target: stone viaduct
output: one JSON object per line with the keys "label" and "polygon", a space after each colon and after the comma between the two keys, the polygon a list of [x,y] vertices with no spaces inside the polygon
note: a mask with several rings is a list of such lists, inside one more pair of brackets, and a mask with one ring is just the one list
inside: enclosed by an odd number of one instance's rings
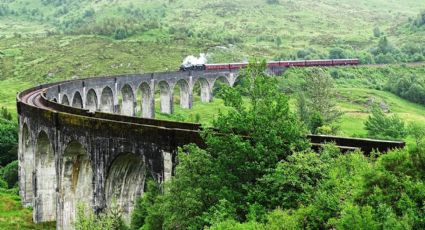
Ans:
{"label": "stone viaduct", "polygon": [[172,175],[177,147],[190,143],[203,144],[199,134],[200,125],[196,124],[162,121],[153,119],[155,112],[155,95],[159,103],[161,113],[173,113],[173,91],[179,91],[180,106],[187,109],[192,108],[194,88],[197,88],[202,102],[210,102],[213,97],[213,87],[217,80],[233,85],[237,76],[236,72],[197,72],[160,73],[103,77],[69,81],[38,86],[20,93],[17,98],[19,121],[19,159],[20,193],[24,205],[33,207],[33,218],[35,222],[57,221],[57,229],[74,229],[72,224],[76,217],[76,209],[80,202],[97,213],[105,210],[114,199],[123,211],[127,221],[137,198],[143,194],[145,180],[149,176],[161,183]]}
{"label": "stone viaduct", "polygon": [[[162,113],[173,113],[173,93],[179,91],[180,107],[192,109],[194,92],[198,92],[202,102],[210,102],[213,97],[213,88],[218,79],[232,86],[237,81],[238,72],[212,72],[196,71],[187,72],[160,73],[91,78],[41,85],[24,91],[18,94],[17,101],[19,124],[19,160],[20,194],[24,205],[33,207],[33,220],[37,222],[56,221],[58,229],[73,229],[77,206],[81,204],[97,213],[107,210],[113,200],[120,206],[127,222],[138,197],[143,195],[145,180],[150,177],[161,183],[171,177],[174,170],[177,147],[194,142],[202,147],[203,143],[199,133],[201,128],[199,124],[165,121],[152,119],[155,113],[155,94]],[[389,145],[401,147],[402,143],[379,142],[368,144],[370,148],[381,148]],[[364,140],[343,139],[343,145],[364,146]],[[323,141],[322,137],[315,136],[312,140]]]}

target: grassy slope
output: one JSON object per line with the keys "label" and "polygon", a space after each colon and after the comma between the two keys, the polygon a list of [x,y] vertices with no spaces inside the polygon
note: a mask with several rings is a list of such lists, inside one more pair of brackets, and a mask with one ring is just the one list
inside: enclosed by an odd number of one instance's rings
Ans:
{"label": "grassy slope", "polygon": [[11,229],[47,229],[45,230],[51,229],[55,229],[55,223],[33,224],[32,221],[32,210],[22,208],[21,204],[17,195],[12,195],[6,192],[0,192],[0,229],[8,230]]}
{"label": "grassy slope", "polygon": [[[203,40],[202,48],[207,49],[212,45],[227,45],[213,42],[218,37],[229,37],[236,36],[243,40],[240,45],[241,54],[251,55],[255,54],[271,56],[296,48],[309,48],[326,49],[336,44],[355,49],[364,49],[369,47],[375,42],[372,35],[372,29],[378,25],[391,39],[402,42],[408,37],[398,31],[398,27],[406,23],[409,17],[415,17],[423,5],[420,0],[391,1],[379,0],[325,0],[321,1],[313,0],[294,1],[290,0],[280,0],[280,4],[274,5],[266,4],[266,0],[237,0],[233,1],[219,0],[206,1],[194,0],[160,0],[156,1],[146,0],[137,1],[133,0],[125,0],[118,3],[105,0],[94,1],[82,0],[73,1],[67,4],[68,12],[60,15],[55,15],[63,6],[42,5],[40,0],[20,0],[7,4],[19,12],[24,8],[37,9],[43,14],[43,21],[24,15],[18,16],[19,20],[13,20],[15,16],[2,17],[0,21],[12,23],[5,27],[0,34],[10,35],[14,32],[28,32],[29,25],[35,28],[32,32],[37,33],[43,32],[47,28],[56,29],[58,23],[81,18],[88,24],[94,24],[106,18],[124,18],[133,17],[125,10],[119,10],[128,8],[135,9],[139,8],[143,10],[143,18],[137,19],[143,22],[153,18],[160,23],[159,31],[156,27],[139,36],[141,38],[157,37],[161,34],[168,38],[171,34],[169,28],[187,29],[193,32],[191,38],[178,36],[178,40]],[[96,13],[94,19],[83,18],[84,11],[94,9]],[[274,37],[281,37],[283,42],[281,47],[277,50],[273,41]],[[210,39],[204,39],[208,33],[212,33]]]}

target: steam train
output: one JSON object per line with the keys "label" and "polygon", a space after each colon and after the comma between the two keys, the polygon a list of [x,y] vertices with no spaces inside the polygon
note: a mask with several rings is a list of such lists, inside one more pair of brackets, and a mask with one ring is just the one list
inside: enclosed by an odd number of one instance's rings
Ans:
{"label": "steam train", "polygon": [[[271,61],[267,63],[267,68],[274,68],[295,67],[300,67],[323,66],[334,66],[355,65],[359,65],[359,59],[325,59],[323,60],[308,60],[286,61]],[[219,64],[196,64],[180,65],[180,71],[199,70],[235,70],[240,69],[246,67],[249,63],[223,63]]]}

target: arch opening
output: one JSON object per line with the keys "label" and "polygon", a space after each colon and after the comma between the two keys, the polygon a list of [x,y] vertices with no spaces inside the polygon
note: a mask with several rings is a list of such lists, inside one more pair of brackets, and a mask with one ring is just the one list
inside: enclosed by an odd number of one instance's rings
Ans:
{"label": "arch opening", "polygon": [[214,81],[212,89],[213,95],[213,96],[219,94],[219,93],[224,86],[231,86],[231,85],[226,77],[222,76],[220,76]]}
{"label": "arch opening", "polygon": [[89,111],[93,112],[97,111],[98,107],[98,98],[96,93],[94,89],[90,89],[87,93],[86,102],[86,107]]}
{"label": "arch opening", "polygon": [[121,91],[120,110],[121,115],[134,116],[135,112],[135,98],[133,90],[130,85],[127,84],[122,87]]}
{"label": "arch opening", "polygon": [[62,211],[61,215],[62,219],[62,229],[73,229],[73,224],[76,219],[77,208],[80,203],[86,205],[86,208],[91,208],[93,193],[92,180],[93,182],[93,172],[88,153],[80,143],[74,141],[74,142],[69,143],[64,152],[61,173],[62,177],[60,193],[63,206],[60,210]]}
{"label": "arch opening", "polygon": [[62,100],[62,104],[68,106],[70,105],[69,100],[67,95],[63,95]]}
{"label": "arch opening", "polygon": [[124,219],[128,222],[130,221],[131,214],[134,209],[135,200],[143,194],[143,191],[146,174],[146,167],[141,157],[131,153],[123,153],[118,156],[111,164],[108,171],[105,189],[105,195],[107,207],[111,207],[114,201],[122,210]]}
{"label": "arch opening", "polygon": [[114,111],[114,107],[113,92],[111,88],[107,86],[102,90],[101,97],[100,107],[100,111],[104,112],[113,113]]}
{"label": "arch opening", "polygon": [[49,139],[46,133],[43,130],[38,136],[36,145],[35,158],[36,167],[35,174],[35,178],[34,195],[35,193],[34,211],[33,213],[35,222],[39,222],[54,221],[56,218],[56,172],[54,151]]}
{"label": "arch opening", "polygon": [[72,107],[81,108],[83,108],[83,102],[82,97],[80,93],[80,91],[79,93],[78,91],[74,93],[72,104]]}

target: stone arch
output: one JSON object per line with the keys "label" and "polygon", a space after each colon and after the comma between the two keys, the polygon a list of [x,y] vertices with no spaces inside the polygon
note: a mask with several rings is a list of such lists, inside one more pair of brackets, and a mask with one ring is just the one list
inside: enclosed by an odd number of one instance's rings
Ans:
{"label": "stone arch", "polygon": [[34,192],[35,198],[34,207],[34,211],[33,213],[35,222],[39,222],[54,221],[56,218],[56,177],[55,156],[53,148],[51,143],[45,131],[41,131],[38,136],[36,145],[35,158],[35,177]]}
{"label": "stone arch", "polygon": [[109,168],[106,180],[105,193],[106,203],[109,208],[114,200],[123,212],[124,219],[129,222],[131,214],[134,208],[135,201],[142,195],[146,174],[146,166],[141,156],[131,153],[123,153],[114,159]]}
{"label": "stone arch", "polygon": [[23,199],[23,203],[25,206],[32,205],[33,197],[34,196],[33,189],[33,183],[34,161],[34,147],[32,143],[31,144],[29,129],[26,123],[24,123],[22,128],[21,135],[21,154],[19,163],[20,165],[20,186],[21,196]]}
{"label": "stone arch", "polygon": [[93,172],[88,153],[82,145],[78,142],[72,140],[67,146],[64,151],[61,172],[62,177],[61,182],[60,194],[63,207],[59,209],[61,211],[60,215],[62,219],[62,229],[73,229],[73,224],[76,219],[77,208],[80,203],[85,205],[87,208],[91,208],[93,193]]}
{"label": "stone arch", "polygon": [[122,88],[121,90],[122,100],[120,108],[121,112],[122,115],[133,116],[134,116],[135,110],[135,95],[131,86],[127,84],[125,84]]}
{"label": "stone arch", "polygon": [[86,100],[86,107],[89,111],[93,112],[97,111],[98,107],[98,98],[96,93],[94,89],[90,89],[87,93]]}
{"label": "stone arch", "polygon": [[101,96],[100,109],[100,111],[104,112],[113,113],[114,111],[114,107],[113,92],[111,88],[107,86],[102,90]]}
{"label": "stone arch", "polygon": [[201,102],[205,103],[211,101],[211,88],[209,82],[204,78],[200,78],[195,82],[194,87],[194,94],[200,95]]}
{"label": "stone arch", "polygon": [[81,108],[83,108],[83,102],[82,97],[80,93],[81,92],[76,91],[74,94],[72,102],[72,107]]}
{"label": "stone arch", "polygon": [[158,86],[160,94],[160,109],[161,113],[171,114],[173,111],[173,98],[171,89],[169,84],[165,81],[160,81],[158,84]]}
{"label": "stone arch", "polygon": [[151,88],[148,83],[144,82],[139,86],[139,87],[141,94],[141,105],[142,117],[147,118],[154,118],[154,106],[153,93]]}
{"label": "stone arch", "polygon": [[180,107],[186,109],[190,109],[192,106],[192,94],[191,90],[187,81],[183,79],[180,79],[176,84],[174,87],[173,94],[179,93],[178,94],[178,98],[180,103]]}
{"label": "stone arch", "polygon": [[68,105],[70,105],[69,100],[67,95],[63,95],[62,100],[61,104],[62,103],[64,105],[70,106]]}

